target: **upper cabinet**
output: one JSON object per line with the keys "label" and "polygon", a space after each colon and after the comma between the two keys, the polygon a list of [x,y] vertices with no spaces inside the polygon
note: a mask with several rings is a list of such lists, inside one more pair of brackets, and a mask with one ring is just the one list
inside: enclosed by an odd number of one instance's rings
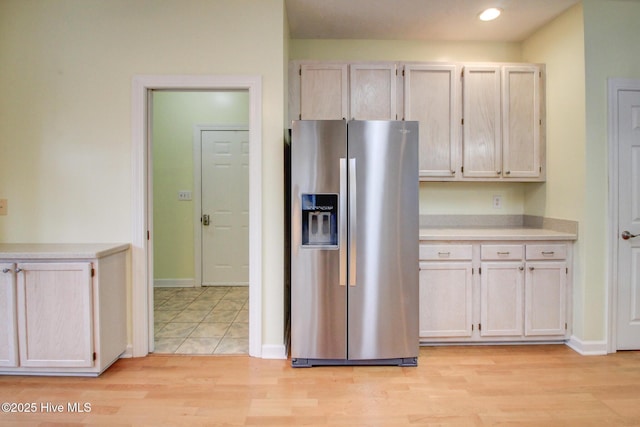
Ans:
{"label": "upper cabinet", "polygon": [[538,178],[542,172],[541,163],[541,145],[540,130],[542,126],[540,108],[540,82],[542,74],[538,66],[503,66],[502,71],[502,85],[503,161],[503,173],[505,178]]}
{"label": "upper cabinet", "polygon": [[454,65],[405,65],[404,70],[404,120],[419,120],[419,173],[421,178],[441,178],[450,179],[456,176],[460,122],[459,92],[460,80],[459,66]]}
{"label": "upper cabinet", "polygon": [[541,119],[540,82],[542,75],[540,67],[535,65],[488,65],[476,66],[464,66],[463,77],[462,148],[463,152],[461,170],[463,178],[477,178],[495,180],[544,181],[541,131],[542,123]]}
{"label": "upper cabinet", "polygon": [[396,63],[392,62],[344,63],[309,61],[292,61],[289,66],[289,120],[305,119],[412,120],[419,121],[419,161],[420,179],[426,181],[545,181],[544,65],[491,63],[483,64],[448,63]]}
{"label": "upper cabinet", "polygon": [[463,177],[482,178],[496,178],[501,176],[501,115],[500,68],[495,66],[465,66],[463,74],[463,156],[461,170]]}
{"label": "upper cabinet", "polygon": [[346,119],[348,115],[348,106],[347,97],[348,93],[347,70],[347,64],[306,64],[300,66],[299,73],[300,100],[299,109],[301,119],[335,120]]}
{"label": "upper cabinet", "polygon": [[369,120],[397,120],[397,100],[396,65],[392,63],[376,64],[357,64],[317,63],[300,63],[290,68],[292,74],[289,95],[290,120],[340,120],[344,119]]}
{"label": "upper cabinet", "polygon": [[396,68],[395,64],[351,64],[349,72],[349,86],[350,111],[349,118],[357,120],[393,120],[397,119],[396,110]]}

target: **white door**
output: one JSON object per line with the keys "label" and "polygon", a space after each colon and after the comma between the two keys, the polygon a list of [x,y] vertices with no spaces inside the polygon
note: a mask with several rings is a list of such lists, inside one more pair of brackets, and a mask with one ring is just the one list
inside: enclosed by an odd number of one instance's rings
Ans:
{"label": "white door", "polygon": [[201,183],[202,253],[201,257],[202,271],[202,284],[206,286],[248,285],[249,281],[249,155],[249,136],[247,130],[206,130],[201,132]]}
{"label": "white door", "polygon": [[618,213],[618,248],[617,337],[617,349],[640,349],[640,237],[630,237],[626,239],[621,235],[627,231],[631,236],[640,234],[640,91],[618,91],[618,198],[619,202]]}

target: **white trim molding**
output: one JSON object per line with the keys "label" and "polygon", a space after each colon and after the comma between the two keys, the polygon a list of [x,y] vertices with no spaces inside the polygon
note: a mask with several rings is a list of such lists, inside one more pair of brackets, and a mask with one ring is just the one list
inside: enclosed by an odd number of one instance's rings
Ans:
{"label": "white trim molding", "polygon": [[287,351],[285,345],[268,345],[264,344],[262,348],[262,359],[287,359]]}
{"label": "white trim molding", "polygon": [[193,278],[177,278],[173,279],[169,278],[170,279],[154,279],[153,284],[154,282],[154,288],[158,288],[162,287],[163,288],[167,287],[178,288],[188,288],[199,287]]}
{"label": "white trim molding", "polygon": [[607,355],[607,341],[603,340],[599,341],[583,341],[578,338],[574,336],[572,336],[566,343],[567,346],[571,348],[578,353],[584,356]]}
{"label": "white trim molding", "polygon": [[262,357],[262,187],[262,76],[152,75],[134,76],[132,83],[132,238],[132,264],[131,268],[132,286],[131,302],[132,346],[132,357],[145,357],[153,347],[153,289],[152,246],[148,236],[151,226],[150,187],[151,183],[149,139],[150,92],[154,90],[219,90],[240,89],[249,91],[249,223],[250,231],[249,254],[249,297],[250,301],[249,318],[249,354],[254,357]]}

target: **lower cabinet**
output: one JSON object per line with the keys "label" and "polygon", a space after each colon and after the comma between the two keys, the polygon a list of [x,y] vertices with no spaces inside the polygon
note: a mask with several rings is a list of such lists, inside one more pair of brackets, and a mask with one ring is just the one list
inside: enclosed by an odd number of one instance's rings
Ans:
{"label": "lower cabinet", "polygon": [[16,284],[15,275],[13,274],[14,264],[10,263],[0,263],[0,293],[0,367],[16,367],[18,354],[17,347],[17,337],[16,294]]}
{"label": "lower cabinet", "polygon": [[422,342],[491,341],[556,341],[566,339],[569,335],[569,277],[570,242],[555,243],[551,242],[531,243],[525,242],[498,244],[477,242],[469,244],[421,244],[420,258],[420,338]]}
{"label": "lower cabinet", "polygon": [[118,358],[126,349],[126,268],[125,251],[98,259],[77,261],[31,261],[0,262],[0,305],[2,320],[0,324],[0,374],[99,374]]}
{"label": "lower cabinet", "polygon": [[93,363],[92,296],[91,262],[80,263],[21,263],[16,265],[17,277],[17,304],[19,356],[19,365],[25,367],[91,367]]}

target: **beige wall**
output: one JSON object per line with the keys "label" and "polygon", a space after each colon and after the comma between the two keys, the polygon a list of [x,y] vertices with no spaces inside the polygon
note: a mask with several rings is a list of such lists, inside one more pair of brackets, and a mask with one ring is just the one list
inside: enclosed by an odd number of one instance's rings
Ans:
{"label": "beige wall", "polygon": [[583,0],[584,7],[586,90],[586,127],[585,164],[586,172],[583,234],[585,291],[583,296],[585,311],[584,319],[586,339],[604,339],[606,335],[606,303],[607,266],[606,260],[609,252],[607,226],[608,185],[607,150],[607,79],[613,77],[640,79],[640,49],[638,42],[640,35],[640,2],[621,0]]}
{"label": "beige wall", "polygon": [[[585,156],[585,74],[583,14],[582,5],[578,4],[547,25],[523,43],[523,58],[528,61],[546,63],[547,181],[542,184],[528,184],[525,193],[525,210],[526,214],[579,221],[579,239],[576,244],[576,259],[574,271],[573,309],[574,313],[574,335],[583,338],[587,332],[584,325],[585,310],[584,297],[586,284],[584,279],[585,257],[584,210],[586,169]],[[596,312],[601,316],[603,307],[599,307]],[[596,331],[589,331],[590,336]]]}
{"label": "beige wall", "polygon": [[0,196],[9,200],[9,216],[0,216],[0,242],[128,242],[132,240],[131,173],[131,89],[133,76],[144,74],[259,75],[262,79],[263,206],[262,213],[263,345],[283,345],[283,241],[282,142],[284,117],[284,5],[282,0],[135,0],[1,0],[0,5],[0,190]]}

